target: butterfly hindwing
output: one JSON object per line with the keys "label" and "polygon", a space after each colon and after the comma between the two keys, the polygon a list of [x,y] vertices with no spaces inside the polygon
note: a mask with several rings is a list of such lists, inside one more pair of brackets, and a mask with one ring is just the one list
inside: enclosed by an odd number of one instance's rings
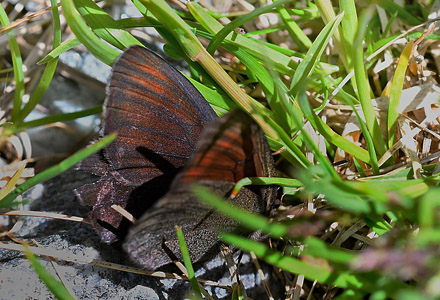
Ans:
{"label": "butterfly hindwing", "polygon": [[[236,229],[239,224],[206,206],[200,202],[192,193],[191,185],[195,183],[208,186],[213,192],[222,197],[228,197],[236,182],[244,177],[255,176],[275,176],[273,161],[263,133],[255,123],[245,114],[239,111],[234,111],[213,122],[203,132],[195,153],[186,166],[175,178],[168,193],[160,199],[157,208],[147,211],[135,225],[131,228],[123,246],[133,260],[145,268],[153,270],[166,266],[172,262],[172,257],[181,259],[180,251],[175,231],[175,224],[182,228],[191,258],[194,263],[200,262],[216,253],[220,242],[217,236],[219,231],[231,231]],[[275,191],[273,187],[261,187],[257,188],[243,188],[231,203],[256,214],[264,213],[267,202],[272,202]]]}

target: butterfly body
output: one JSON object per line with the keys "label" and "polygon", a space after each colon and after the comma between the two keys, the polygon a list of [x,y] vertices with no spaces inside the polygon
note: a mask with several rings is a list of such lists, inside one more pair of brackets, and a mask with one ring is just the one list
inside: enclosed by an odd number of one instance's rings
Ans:
{"label": "butterfly body", "polygon": [[[192,184],[204,184],[218,195],[227,198],[236,182],[245,177],[264,176],[274,176],[275,172],[269,147],[261,129],[244,112],[234,111],[218,118],[207,102],[188,80],[163,59],[142,47],[134,46],[125,51],[115,63],[107,89],[107,97],[104,104],[101,135],[118,132],[117,139],[99,153],[82,162],[79,169],[101,176],[97,182],[81,187],[76,191],[85,204],[92,206],[91,221],[103,240],[109,242],[124,240],[123,247],[132,259],[146,269],[155,270],[171,263],[174,258],[181,259],[180,251],[175,231],[175,224],[182,228],[193,262],[200,262],[216,253],[219,245],[218,232],[235,230],[240,225],[201,203],[192,193]],[[231,203],[256,214],[264,213],[267,203],[271,203],[276,193],[273,187],[254,187],[242,189]],[[119,205],[139,219],[126,234],[129,223],[110,207],[115,204]]]}

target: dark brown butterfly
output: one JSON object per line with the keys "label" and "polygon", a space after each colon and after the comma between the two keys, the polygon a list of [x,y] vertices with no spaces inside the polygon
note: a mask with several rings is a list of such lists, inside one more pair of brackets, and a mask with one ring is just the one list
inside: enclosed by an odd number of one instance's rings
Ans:
{"label": "dark brown butterfly", "polygon": [[[135,46],[126,50],[114,64],[104,105],[101,135],[118,132],[117,139],[99,153],[84,161],[78,168],[102,177],[99,181],[80,187],[76,192],[84,202],[93,207],[90,215],[94,226],[107,243],[123,238],[128,227],[125,220],[110,207],[114,204],[120,205],[136,217],[142,216],[131,228],[122,246],[134,261],[148,269],[154,270],[170,264],[174,258],[181,258],[174,225],[181,225],[193,262],[200,262],[216,253],[219,243],[217,236],[218,230],[227,231],[236,229],[238,224],[200,203],[191,191],[191,184],[198,183],[209,187],[220,196],[227,197],[238,180],[252,176],[274,176],[275,172],[271,155],[264,134],[244,112],[234,111],[218,119],[208,103],[189,81],[168,63],[155,54],[141,47]],[[264,213],[266,203],[272,202],[276,192],[273,187],[243,188],[233,200],[233,204],[255,213]]]}

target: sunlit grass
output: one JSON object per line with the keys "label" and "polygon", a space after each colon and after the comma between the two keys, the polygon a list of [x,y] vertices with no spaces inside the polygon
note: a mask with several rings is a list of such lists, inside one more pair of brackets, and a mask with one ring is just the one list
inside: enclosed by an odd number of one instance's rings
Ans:
{"label": "sunlit grass", "polygon": [[[165,52],[185,59],[190,65],[191,80],[219,114],[238,106],[254,118],[266,134],[272,150],[276,153],[280,178],[244,179],[236,190],[247,184],[276,184],[285,192],[272,216],[256,216],[238,210],[200,187],[194,191],[202,200],[230,217],[238,220],[251,231],[261,231],[270,236],[271,243],[258,242],[228,233],[220,235],[222,240],[246,251],[253,251],[258,258],[286,272],[305,277],[308,290],[315,282],[325,289],[336,288],[340,297],[398,298],[405,293],[412,296],[439,297],[440,293],[433,286],[438,277],[438,246],[440,226],[435,217],[439,205],[438,176],[438,91],[431,89],[438,81],[428,70],[438,74],[437,47],[428,44],[440,38],[437,32],[428,32],[427,16],[431,7],[418,5],[401,7],[393,1],[371,1],[377,5],[356,5],[355,1],[340,1],[342,7],[335,7],[332,1],[317,1],[305,7],[294,1],[278,1],[265,5],[257,5],[250,11],[240,10],[225,14],[189,1],[186,11],[175,11],[163,0],[136,0],[132,2],[144,17],[115,20],[105,10],[90,0],[60,0],[61,12],[75,37],[67,41],[63,36],[56,1],[52,0],[53,48],[38,62],[46,65],[38,85],[31,92],[25,83],[20,48],[12,31],[7,31],[14,81],[7,82],[13,91],[13,102],[0,128],[2,143],[25,129],[99,113],[99,107],[69,114],[60,114],[24,123],[25,118],[38,104],[54,76],[59,54],[81,44],[105,64],[111,65],[122,51],[132,45],[141,45],[142,40],[133,30],[145,27],[154,27],[166,43]],[[21,193],[33,185],[56,175],[111,141],[110,137],[23,182],[19,182],[24,163],[0,190],[1,207],[10,207]],[[396,271],[420,253],[424,253],[426,261],[417,261],[418,269],[404,278]],[[184,246],[184,239],[180,237],[186,269],[197,296],[202,297]],[[428,96],[413,96],[407,87],[420,87],[420,91],[429,90],[437,102]],[[425,52],[418,53],[413,40],[422,37],[427,41]],[[278,22],[264,28],[260,23],[269,12]],[[0,21],[4,27],[11,22],[1,6]],[[26,105],[21,104],[25,93],[31,94]],[[37,262],[29,255],[40,274],[44,274]],[[274,35],[289,37],[277,43]],[[433,57],[428,65],[422,65],[425,57]],[[298,234],[298,228],[304,228],[305,234]],[[417,69],[416,75],[406,69]],[[242,32],[243,28],[254,28],[247,32]],[[388,96],[384,102],[379,96]]]}

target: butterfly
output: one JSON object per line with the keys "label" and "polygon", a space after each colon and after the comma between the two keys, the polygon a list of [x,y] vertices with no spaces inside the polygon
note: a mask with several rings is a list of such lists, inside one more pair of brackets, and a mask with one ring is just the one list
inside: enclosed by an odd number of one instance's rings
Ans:
{"label": "butterfly", "polygon": [[[98,181],[82,186],[75,191],[83,203],[92,206],[90,217],[92,224],[105,242],[123,241],[123,247],[133,261],[146,269],[155,270],[170,265],[173,261],[182,259],[175,231],[175,225],[181,226],[193,263],[202,262],[216,254],[220,244],[217,235],[219,231],[233,231],[239,226],[238,222],[231,220],[201,203],[192,192],[193,183],[205,185],[220,197],[228,197],[236,182],[243,178],[257,176],[272,177],[276,175],[273,159],[263,131],[244,112],[234,110],[219,118],[208,103],[193,85],[169,63],[148,49],[138,46],[131,46],[114,63],[106,91],[107,95],[104,103],[100,136],[117,131],[118,135],[113,143],[80,163],[79,169],[101,177]],[[273,186],[257,186],[242,189],[231,203],[256,214],[264,213],[267,203],[272,203],[277,191]],[[132,226],[111,206],[118,204],[138,219]]]}

